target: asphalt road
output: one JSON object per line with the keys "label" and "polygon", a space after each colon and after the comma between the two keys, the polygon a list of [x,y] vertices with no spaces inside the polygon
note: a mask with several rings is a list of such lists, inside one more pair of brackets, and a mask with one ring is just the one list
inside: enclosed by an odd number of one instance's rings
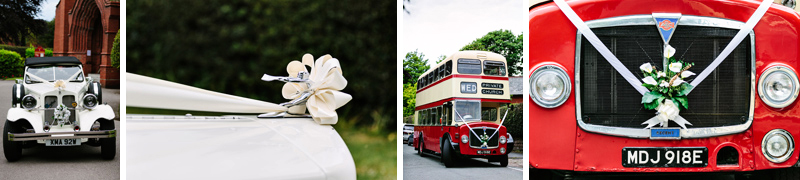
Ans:
{"label": "asphalt road", "polygon": [[[37,146],[23,150],[21,160],[14,162],[8,162],[5,158],[0,147],[0,179],[90,179],[120,179],[119,136],[117,136],[117,148],[116,157],[112,160],[103,160],[100,156],[100,147],[95,147],[86,145],[67,147],[53,147]],[[15,81],[6,81],[0,80],[0,117],[6,117],[7,111],[10,107],[11,103],[11,88]],[[119,89],[103,89],[103,101],[107,101],[116,112],[117,117],[119,117]],[[115,123],[117,130],[121,129],[118,119]],[[0,123],[0,129],[5,124]]]}
{"label": "asphalt road", "polygon": [[484,158],[475,158],[463,161],[465,163],[456,167],[446,168],[440,160],[439,156],[427,154],[423,157],[418,156],[412,146],[403,145],[403,179],[522,179],[523,176],[521,166],[522,157],[510,156],[514,159],[509,158],[509,167],[500,167],[498,163],[488,163]]}

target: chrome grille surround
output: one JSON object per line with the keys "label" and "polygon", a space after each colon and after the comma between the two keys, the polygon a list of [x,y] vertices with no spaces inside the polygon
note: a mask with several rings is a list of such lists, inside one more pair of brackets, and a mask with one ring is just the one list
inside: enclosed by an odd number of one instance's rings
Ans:
{"label": "chrome grille surround", "polygon": [[[740,43],[750,43],[750,61],[750,94],[749,115],[745,123],[734,125],[714,127],[694,128],[680,129],[681,138],[703,138],[720,136],[739,133],[746,131],[752,125],[755,99],[755,63],[756,59],[755,54],[755,35],[752,30],[749,34],[749,42],[744,41]],[[584,122],[582,118],[581,105],[580,79],[581,55],[580,57],[581,50],[582,34],[578,31],[576,37],[575,64],[575,82],[576,116],[577,122],[580,128],[586,131],[608,135],[635,138],[650,138],[650,129],[606,126],[590,124]],[[585,23],[591,28],[611,27],[618,26],[649,25],[655,25],[656,23],[652,15],[638,15],[622,16],[589,21]],[[679,21],[679,26],[690,26],[713,27],[732,29],[740,29],[744,26],[743,22],[720,18],[710,17],[683,15]],[[686,119],[690,121],[693,119]]]}

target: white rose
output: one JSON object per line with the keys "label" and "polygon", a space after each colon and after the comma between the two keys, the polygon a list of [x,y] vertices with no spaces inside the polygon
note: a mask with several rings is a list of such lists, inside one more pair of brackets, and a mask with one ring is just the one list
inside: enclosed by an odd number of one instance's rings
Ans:
{"label": "white rose", "polygon": [[681,73],[681,78],[686,78],[693,75],[697,75],[696,74],[692,72],[687,70],[688,71],[683,71],[685,72]]}
{"label": "white rose", "polygon": [[677,62],[669,64],[669,70],[676,73],[681,71],[682,69],[682,64],[680,62]]}
{"label": "white rose", "polygon": [[648,76],[643,79],[642,80],[644,83],[653,85],[657,85],[657,84],[656,80],[652,77],[650,76]]}
{"label": "white rose", "polygon": [[685,82],[685,81],[681,79],[677,79],[670,85],[674,87],[679,85]]}
{"label": "white rose", "polygon": [[640,69],[641,70],[645,72],[650,73],[653,71],[652,65],[649,63],[645,63],[643,64],[639,67]]}
{"label": "white rose", "polygon": [[673,56],[674,55],[676,51],[671,45],[667,45],[664,50],[664,57],[669,58]]}
{"label": "white rose", "polygon": [[657,75],[658,78],[662,77],[666,77],[666,74],[663,72],[658,72]]}

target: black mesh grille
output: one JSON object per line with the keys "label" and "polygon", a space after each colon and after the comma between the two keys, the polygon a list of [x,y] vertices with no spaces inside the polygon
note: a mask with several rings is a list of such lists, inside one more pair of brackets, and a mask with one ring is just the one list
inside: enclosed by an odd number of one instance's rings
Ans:
{"label": "black mesh grille", "polygon": [[[584,37],[580,46],[580,80],[581,116],[584,122],[590,124],[620,127],[645,128],[640,124],[655,115],[655,110],[645,110],[641,103],[641,96],[598,52]],[[688,95],[689,110],[682,109],[679,114],[694,125],[687,127],[714,127],[746,123],[749,112],[751,85],[751,45],[749,35],[711,74]],[[655,25],[645,26],[623,26],[592,29],[599,38],[634,75],[641,79],[642,75],[638,67],[644,63],[649,62],[657,66],[659,70],[663,70],[663,43]],[[711,27],[701,27],[684,25],[676,29],[669,44],[676,49],[675,58],[696,64],[688,70],[699,74],[703,71],[726,46],[738,30]],[[685,80],[690,83],[696,75]],[[678,127],[670,121],[670,127]]]}
{"label": "black mesh grille", "polygon": [[[482,128],[473,128],[473,131],[480,136],[486,135],[487,136],[492,136],[492,135],[496,130],[491,128],[487,128],[485,132]],[[482,144],[480,138],[476,137],[474,134],[470,133],[470,141],[469,139],[470,146],[475,147],[480,147]],[[489,147],[494,147],[498,146],[498,141],[499,135],[495,134],[492,138],[491,137],[487,143],[488,148]]]}

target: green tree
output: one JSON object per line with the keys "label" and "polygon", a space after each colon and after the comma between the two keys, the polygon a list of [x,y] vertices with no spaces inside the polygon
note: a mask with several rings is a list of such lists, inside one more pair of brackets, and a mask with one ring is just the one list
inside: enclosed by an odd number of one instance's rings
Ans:
{"label": "green tree", "polygon": [[424,54],[415,50],[407,53],[403,62],[404,80],[404,84],[409,83],[415,84],[417,79],[425,72],[431,68],[428,64],[428,59],[425,59]]}
{"label": "green tree", "polygon": [[403,117],[405,117],[413,115],[415,111],[416,102],[416,98],[417,84],[415,83],[405,83],[407,84],[403,84]]}
{"label": "green tree", "polygon": [[17,45],[25,43],[25,37],[32,33],[35,34],[41,34],[46,26],[46,22],[44,20],[34,19],[34,17],[40,10],[40,5],[43,0],[4,0],[0,2],[0,27],[0,40],[8,42],[12,42]]}
{"label": "green tree", "polygon": [[500,54],[506,58],[508,65],[508,69],[509,75],[521,75],[523,70],[522,64],[523,42],[523,38],[522,34],[518,35],[514,35],[510,30],[504,30],[500,30],[492,31],[482,37],[477,39],[461,48],[461,50],[477,50],[488,51]]}
{"label": "green tree", "polygon": [[440,55],[437,60],[436,63],[437,64],[438,64],[445,60],[447,57],[446,55]]}

